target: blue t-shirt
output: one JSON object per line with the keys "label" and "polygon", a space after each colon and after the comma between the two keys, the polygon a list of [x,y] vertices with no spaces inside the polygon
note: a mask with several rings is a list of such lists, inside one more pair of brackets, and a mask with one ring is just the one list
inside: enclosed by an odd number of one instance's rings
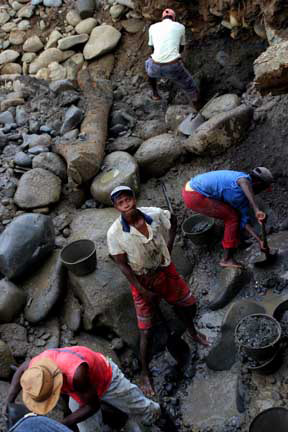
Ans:
{"label": "blue t-shirt", "polygon": [[241,213],[241,219],[240,224],[241,230],[249,221],[249,203],[243,191],[236,181],[240,178],[247,178],[251,183],[251,178],[248,174],[239,171],[223,170],[213,171],[195,176],[190,180],[189,184],[192,189],[207,197],[226,202]]}

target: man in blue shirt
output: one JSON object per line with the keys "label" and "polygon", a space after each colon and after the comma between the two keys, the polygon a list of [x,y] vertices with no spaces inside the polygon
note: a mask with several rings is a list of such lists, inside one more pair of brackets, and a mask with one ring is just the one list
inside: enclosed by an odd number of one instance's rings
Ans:
{"label": "man in blue shirt", "polygon": [[240,240],[240,229],[244,229],[258,241],[262,251],[263,249],[263,243],[252,227],[249,223],[249,208],[252,208],[259,223],[263,223],[266,218],[266,214],[258,208],[254,195],[266,189],[268,189],[273,181],[273,177],[270,171],[264,167],[257,167],[249,174],[237,171],[225,170],[213,171],[198,175],[188,181],[182,191],[182,195],[186,206],[196,212],[218,219],[222,219],[225,225],[224,236],[222,243],[224,250],[224,256],[220,263],[221,267],[229,267],[240,268],[243,266],[234,259],[234,254]]}

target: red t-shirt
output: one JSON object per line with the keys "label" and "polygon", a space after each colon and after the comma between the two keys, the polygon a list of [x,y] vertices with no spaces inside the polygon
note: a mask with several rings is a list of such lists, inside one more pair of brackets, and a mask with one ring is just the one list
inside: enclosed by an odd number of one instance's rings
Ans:
{"label": "red t-shirt", "polygon": [[48,349],[32,359],[29,365],[30,368],[35,361],[48,357],[57,364],[63,375],[63,385],[60,393],[65,393],[69,395],[81,405],[85,404],[85,402],[79,398],[78,394],[75,391],[73,385],[73,380],[75,372],[79,365],[83,363],[87,363],[89,367],[89,374],[91,382],[94,384],[99,398],[101,398],[111,384],[112,376],[112,368],[105,356],[86,347],[82,346],[75,346],[71,347],[65,347],[57,349]]}

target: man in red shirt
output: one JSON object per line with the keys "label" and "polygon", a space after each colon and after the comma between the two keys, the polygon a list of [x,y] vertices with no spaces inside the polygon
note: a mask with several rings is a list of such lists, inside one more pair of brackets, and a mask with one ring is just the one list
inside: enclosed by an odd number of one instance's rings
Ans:
{"label": "man in red shirt", "polygon": [[74,412],[65,417],[62,423],[70,428],[77,424],[81,432],[85,430],[85,420],[89,418],[90,426],[92,421],[95,432],[102,431],[103,426],[100,408],[100,401],[104,401],[126,413],[131,419],[128,421],[136,426],[130,430],[139,431],[138,422],[150,426],[160,415],[160,405],[145,397],[139,388],[126,379],[121,371],[114,362],[100,353],[95,352],[84,346],[75,346],[47,350],[32,359],[25,362],[20,366],[14,375],[2,413],[6,412],[8,403],[13,402],[22,388],[23,401],[30,411],[44,416],[56,406],[61,394],[67,394],[70,398],[69,406],[73,406]]}

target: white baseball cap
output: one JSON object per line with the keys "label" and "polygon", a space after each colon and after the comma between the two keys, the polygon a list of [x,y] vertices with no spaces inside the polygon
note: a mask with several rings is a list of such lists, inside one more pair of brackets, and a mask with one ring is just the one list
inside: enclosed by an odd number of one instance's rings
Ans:
{"label": "white baseball cap", "polygon": [[114,203],[116,198],[123,192],[128,192],[134,196],[134,192],[129,186],[121,185],[122,186],[117,186],[117,187],[113,189],[110,195],[112,202]]}

